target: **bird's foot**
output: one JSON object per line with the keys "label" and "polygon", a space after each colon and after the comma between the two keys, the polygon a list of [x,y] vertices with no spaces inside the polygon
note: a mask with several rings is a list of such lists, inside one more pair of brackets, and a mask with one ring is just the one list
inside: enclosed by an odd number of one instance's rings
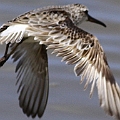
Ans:
{"label": "bird's foot", "polygon": [[7,60],[7,56],[2,56],[4,57],[0,58],[0,67],[2,67]]}

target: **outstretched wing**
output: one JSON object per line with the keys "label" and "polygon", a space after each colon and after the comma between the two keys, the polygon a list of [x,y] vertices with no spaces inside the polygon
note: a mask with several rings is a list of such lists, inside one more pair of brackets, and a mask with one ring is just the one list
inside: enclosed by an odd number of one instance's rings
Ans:
{"label": "outstretched wing", "polygon": [[[18,61],[16,68],[17,76],[17,84],[19,83],[18,93],[19,92],[20,92],[19,99],[19,104],[25,114],[27,114],[27,116],[31,116],[34,118],[37,114],[40,118],[42,116],[46,107],[47,102],[48,98],[49,85],[48,66],[48,61],[46,47],[45,45],[40,45],[37,43],[26,43],[22,42],[17,48],[12,57],[14,62]],[[11,46],[14,48],[15,44]]]}
{"label": "outstretched wing", "polygon": [[98,90],[98,94],[100,102],[100,106],[108,113],[113,116],[114,116],[119,119],[120,119],[120,88],[116,82],[111,72],[104,52],[96,37],[82,30],[75,26],[69,18],[68,18],[64,21],[59,22],[59,27],[58,27],[49,33],[52,36],[45,41],[42,41],[41,44],[45,44],[48,45],[47,49],[54,49],[53,53],[57,53],[57,56],[63,57],[61,61],[66,61],[66,64],[76,64],[74,68],[74,71],[77,76],[81,75],[81,82],[83,82],[83,80],[86,80],[85,89],[86,89],[89,83],[92,83],[91,87],[90,96],[92,95],[95,84],[97,85]]}

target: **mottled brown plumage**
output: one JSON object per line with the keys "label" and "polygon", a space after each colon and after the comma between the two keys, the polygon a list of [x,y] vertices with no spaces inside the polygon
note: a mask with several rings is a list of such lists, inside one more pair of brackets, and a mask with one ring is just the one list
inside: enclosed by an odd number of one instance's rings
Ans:
{"label": "mottled brown plumage", "polygon": [[34,118],[37,114],[40,118],[43,114],[47,103],[48,95],[49,84],[48,71],[48,61],[47,56],[46,49],[53,49],[52,53],[56,53],[58,56],[62,57],[62,61],[66,61],[66,64],[75,64],[74,71],[77,76],[81,75],[81,83],[86,79],[86,83],[84,87],[86,89],[90,82],[91,86],[90,96],[92,96],[95,84],[97,85],[98,90],[98,94],[100,102],[100,106],[110,115],[120,119],[120,88],[116,82],[112,74],[110,69],[103,49],[99,43],[97,38],[93,35],[77,27],[81,22],[85,21],[89,21],[97,23],[105,27],[105,24],[91,17],[88,13],[88,9],[84,5],[78,4],[70,4],[72,5],[59,6],[55,6],[37,9],[23,14],[3,25],[0,30],[0,43],[7,43],[11,44],[7,46],[6,51],[10,46],[11,50],[5,53],[0,62],[1,67],[12,54],[13,62],[19,61],[16,67],[17,77],[17,82],[19,85],[18,92],[20,92],[19,100],[20,102],[20,106],[23,110],[23,111],[27,116],[31,116]]}

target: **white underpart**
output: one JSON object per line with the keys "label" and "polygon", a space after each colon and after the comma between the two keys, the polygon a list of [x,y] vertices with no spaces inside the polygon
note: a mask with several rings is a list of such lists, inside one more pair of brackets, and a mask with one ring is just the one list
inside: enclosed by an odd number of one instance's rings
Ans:
{"label": "white underpart", "polygon": [[28,27],[28,25],[20,24],[16,24],[9,26],[7,29],[0,33],[0,43],[1,45],[4,41],[7,45],[10,41],[12,43],[16,42],[19,43],[22,39],[22,38],[27,36],[27,34],[26,30]]}

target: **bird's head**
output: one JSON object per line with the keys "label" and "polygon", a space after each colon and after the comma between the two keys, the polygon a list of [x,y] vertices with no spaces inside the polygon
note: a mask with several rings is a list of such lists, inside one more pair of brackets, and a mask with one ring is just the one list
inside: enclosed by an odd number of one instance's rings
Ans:
{"label": "bird's head", "polygon": [[88,14],[88,8],[85,6],[81,4],[69,4],[71,5],[66,5],[66,11],[69,12],[70,16],[71,14],[71,20],[76,24],[80,24],[84,21],[89,21],[103,26],[106,27],[106,25],[102,22],[92,17]]}

